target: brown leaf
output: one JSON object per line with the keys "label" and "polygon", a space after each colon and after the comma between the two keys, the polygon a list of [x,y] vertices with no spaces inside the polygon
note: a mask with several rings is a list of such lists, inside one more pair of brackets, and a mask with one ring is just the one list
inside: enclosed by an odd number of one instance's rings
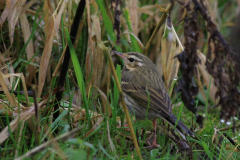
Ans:
{"label": "brown leaf", "polygon": [[[200,72],[203,77],[204,84],[205,84],[209,91],[210,97],[214,102],[216,99],[215,95],[217,91],[217,87],[214,84],[214,78],[211,78],[211,76],[208,72],[206,68],[206,64],[205,66],[206,60],[206,56],[198,50],[198,55],[201,60],[201,64],[198,64],[198,68],[200,71]],[[210,84],[210,80],[211,80],[211,84]],[[210,89],[209,87],[209,83],[210,85]]]}
{"label": "brown leaf", "polygon": [[[11,129],[11,132],[14,132],[19,123],[19,121],[25,121],[27,120],[35,114],[35,108],[33,104],[28,110],[24,111],[15,117],[15,118],[9,125]],[[0,136],[0,144],[1,144],[10,136],[9,131],[8,125],[7,127],[6,127],[1,131]],[[39,109],[43,104],[44,106],[45,102],[49,99],[45,99],[45,100],[39,103],[38,105]]]}
{"label": "brown leaf", "polygon": [[106,95],[98,88],[95,86],[94,86],[98,91],[100,95],[103,108],[103,113],[107,113],[107,109],[108,111],[108,115],[111,116],[112,112],[110,106],[110,104],[108,100]]}
{"label": "brown leaf", "polygon": [[46,73],[48,67],[49,61],[51,54],[52,50],[53,42],[54,37],[57,32],[61,20],[61,16],[63,12],[65,6],[65,2],[67,1],[62,1],[62,4],[60,9],[59,10],[59,11],[55,18],[53,14],[53,17],[51,17],[49,32],[49,35],[46,42],[40,64],[39,75],[38,95],[38,97],[40,97],[43,89],[44,83],[45,85]]}
{"label": "brown leaf", "polygon": [[16,22],[17,24],[18,19],[21,14],[24,3],[25,5],[26,0],[22,0],[16,1],[18,0],[15,0],[11,1],[7,1],[7,4],[0,18],[0,26],[2,26],[2,25],[6,19],[7,17],[8,19],[9,31],[9,35],[11,43],[12,45],[13,41],[15,28]]}

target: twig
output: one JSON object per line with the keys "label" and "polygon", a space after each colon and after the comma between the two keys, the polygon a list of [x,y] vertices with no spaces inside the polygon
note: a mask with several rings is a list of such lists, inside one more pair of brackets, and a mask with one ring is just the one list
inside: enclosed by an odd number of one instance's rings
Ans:
{"label": "twig", "polygon": [[225,131],[231,129],[240,127],[240,124],[238,124],[238,125],[230,127],[219,129],[219,131]]}
{"label": "twig", "polygon": [[[79,2],[78,8],[76,14],[76,15],[72,24],[71,30],[70,34],[72,43],[74,44],[78,29],[79,24],[81,19],[82,18],[85,7],[85,2],[87,1],[83,0]],[[58,87],[63,86],[64,86],[66,74],[67,74],[69,64],[71,56],[70,55],[70,50],[68,45],[66,51],[64,58],[62,66],[64,66],[61,71],[60,74],[58,83]],[[59,107],[59,103],[56,103],[54,106],[54,111],[55,111],[53,115],[53,121],[55,121],[59,115],[60,114]],[[56,94],[56,98],[57,102],[60,102],[62,98],[62,92],[60,92]],[[59,130],[55,130],[55,134],[57,131]]]}
{"label": "twig", "polygon": [[165,13],[164,11],[155,29],[154,30],[154,31],[149,40],[146,46],[144,52],[143,50],[143,54],[146,55],[147,52],[153,40],[153,39],[164,22],[166,20],[168,13],[172,7],[175,2],[173,3],[168,4],[167,9],[166,7]]}
{"label": "twig", "polygon": [[235,146],[239,151],[240,149],[240,148],[238,144],[230,137],[225,133],[222,134],[228,139],[231,144]]}

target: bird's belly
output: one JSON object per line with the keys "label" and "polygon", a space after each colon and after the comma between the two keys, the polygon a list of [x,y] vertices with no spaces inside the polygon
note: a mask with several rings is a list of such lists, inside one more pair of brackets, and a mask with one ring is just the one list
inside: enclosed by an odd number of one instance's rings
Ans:
{"label": "bird's belly", "polygon": [[147,115],[147,119],[152,119],[159,118],[158,114],[150,109],[147,110],[147,106],[142,106],[137,103],[130,97],[125,95],[124,98],[125,96],[125,101],[129,112],[134,115],[137,117],[135,118],[141,119],[145,119]]}

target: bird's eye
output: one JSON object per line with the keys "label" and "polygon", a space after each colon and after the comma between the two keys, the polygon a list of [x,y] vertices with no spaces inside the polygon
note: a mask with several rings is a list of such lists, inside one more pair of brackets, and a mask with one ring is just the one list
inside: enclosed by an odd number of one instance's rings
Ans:
{"label": "bird's eye", "polygon": [[134,60],[134,58],[129,58],[128,60],[131,62],[135,61]]}

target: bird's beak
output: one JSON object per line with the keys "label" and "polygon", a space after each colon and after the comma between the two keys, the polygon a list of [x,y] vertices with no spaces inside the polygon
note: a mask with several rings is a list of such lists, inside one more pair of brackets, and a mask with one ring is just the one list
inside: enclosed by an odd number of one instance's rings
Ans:
{"label": "bird's beak", "polygon": [[115,54],[124,59],[126,58],[124,54],[124,53],[119,52],[117,51],[113,51]]}

